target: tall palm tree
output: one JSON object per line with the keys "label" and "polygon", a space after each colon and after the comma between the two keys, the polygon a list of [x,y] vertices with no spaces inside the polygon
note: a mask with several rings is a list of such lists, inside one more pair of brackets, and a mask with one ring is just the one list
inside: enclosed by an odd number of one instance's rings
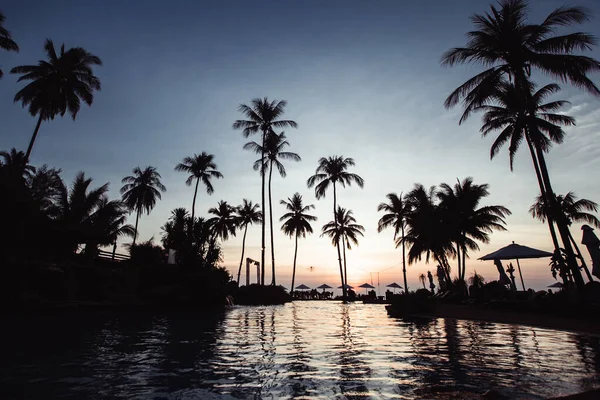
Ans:
{"label": "tall palm tree", "polygon": [[260,154],[266,158],[266,160],[260,159],[255,162],[253,168],[261,171],[261,174],[265,174],[268,168],[269,173],[268,184],[269,219],[270,223],[271,252],[272,258],[272,280],[271,285],[276,286],[275,271],[274,234],[273,229],[272,204],[272,192],[271,187],[273,166],[276,167],[281,177],[285,178],[287,174],[284,166],[280,160],[289,160],[298,162],[302,160],[298,154],[291,152],[284,151],[284,149],[290,145],[285,136],[284,132],[277,134],[272,132],[267,135],[264,148],[254,141],[247,143],[244,147],[244,149],[252,150],[256,153]]}
{"label": "tall palm tree", "polygon": [[28,164],[23,151],[17,151],[14,147],[9,151],[0,151],[0,156],[3,160],[0,160],[0,166],[8,176],[25,178],[23,179],[27,180],[31,179],[36,170],[36,168]]}
{"label": "tall palm tree", "polygon": [[[484,15],[475,14],[470,18],[476,28],[467,34],[468,41],[466,46],[452,49],[445,53],[442,59],[442,65],[451,66],[460,63],[471,63],[480,64],[487,68],[484,72],[478,74],[459,87],[446,99],[445,106],[450,108],[462,100],[465,109],[460,122],[466,121],[470,114],[492,97],[505,77],[510,78],[525,100],[524,105],[530,115],[534,114],[533,105],[526,100],[531,96],[530,79],[532,69],[537,69],[545,74],[564,82],[568,82],[595,95],[600,95],[600,89],[588,78],[587,74],[600,71],[600,62],[592,58],[572,53],[582,51],[591,51],[596,42],[594,36],[581,32],[557,35],[557,30],[586,22],[591,18],[586,10],[580,7],[560,7],[554,10],[540,24],[532,24],[527,19],[528,8],[526,0],[501,0],[498,8],[492,4],[490,11]],[[556,221],[566,253],[567,262],[580,289],[583,285],[583,281],[579,272],[568,236],[568,225],[561,214],[552,189],[544,159],[538,155],[538,160],[533,161],[538,164],[544,181],[541,190],[557,219]]]}
{"label": "tall palm tree", "polygon": [[208,212],[215,216],[206,221],[210,224],[213,238],[212,243],[214,244],[217,238],[224,240],[228,240],[230,235],[235,237],[236,233],[237,221],[235,213],[235,208],[231,206],[225,201],[220,200],[218,203],[217,207],[210,208]]}
{"label": "tall palm tree", "polygon": [[[1,48],[7,51],[13,51],[18,52],[19,48],[17,44],[12,40],[10,32],[3,26],[5,19],[4,13],[0,12],[0,48]],[[0,78],[4,75],[0,68]]]}
{"label": "tall palm tree", "polygon": [[398,245],[402,245],[402,259],[405,293],[408,293],[408,287],[406,269],[405,244],[401,241],[397,241],[398,235],[400,233],[400,238],[404,237],[407,214],[411,211],[409,205],[404,200],[402,192],[399,197],[396,193],[390,193],[386,196],[390,203],[380,203],[377,208],[378,212],[384,211],[385,213],[378,222],[378,233],[382,232],[385,228],[394,227],[394,240]]}
{"label": "tall palm tree", "polygon": [[473,183],[472,177],[467,177],[463,181],[459,181],[453,187],[443,182],[437,194],[440,201],[439,207],[445,212],[444,218],[452,231],[452,237],[456,247],[456,253],[458,261],[458,276],[460,280],[465,280],[467,250],[480,250],[477,241],[489,243],[489,234],[495,230],[506,231],[504,218],[512,213],[507,208],[499,205],[479,207],[480,200],[489,195],[489,185],[485,184],[478,185]]}
{"label": "tall palm tree", "polygon": [[243,204],[237,207],[235,211],[236,213],[237,224],[240,229],[244,229],[243,241],[242,246],[242,252],[237,277],[237,282],[239,286],[245,250],[245,243],[247,231],[248,226],[257,223],[261,222],[263,217],[262,213],[258,204],[253,204],[251,200],[243,199]]}
{"label": "tall palm tree", "polygon": [[[315,194],[317,199],[324,198],[327,190],[331,186],[333,189],[333,206],[334,222],[337,223],[337,203],[336,184],[338,183],[343,187],[350,186],[354,181],[360,188],[364,188],[364,180],[358,175],[347,171],[349,167],[355,166],[355,161],[351,158],[345,158],[342,156],[331,156],[326,158],[324,157],[320,158],[314,175],[308,178],[307,183],[308,188],[315,186]],[[341,253],[339,243],[337,246],[338,259],[342,283],[344,280],[344,276]],[[342,285],[343,298],[346,299],[346,286]]]}
{"label": "tall palm tree", "polygon": [[42,121],[54,119],[56,115],[64,116],[68,110],[74,121],[80,108],[81,100],[91,106],[94,96],[94,91],[99,91],[101,87],[100,81],[93,73],[92,67],[96,65],[102,65],[100,58],[77,46],[66,51],[63,44],[58,55],[55,49],[53,42],[47,38],[44,47],[48,61],[40,60],[37,65],[28,65],[15,67],[9,72],[21,75],[17,81],[29,80],[30,82],[13,97],[15,102],[21,102],[23,107],[27,106],[31,116],[38,116],[38,120],[25,156],[27,162],[28,161]]}
{"label": "tall palm tree", "polygon": [[302,197],[297,191],[292,197],[287,199],[287,201],[281,199],[280,204],[285,206],[287,212],[278,220],[283,223],[280,229],[287,235],[295,238],[295,247],[293,265],[293,272],[290,293],[295,286],[295,277],[297,256],[298,240],[299,237],[305,238],[307,234],[312,234],[313,230],[310,224],[311,221],[316,221],[317,217],[307,214],[308,211],[315,208],[312,204],[304,206]]}
{"label": "tall palm tree", "polygon": [[[277,100],[269,101],[267,97],[262,99],[256,98],[251,101],[250,105],[242,104],[238,107],[238,111],[242,113],[247,119],[245,120],[236,120],[233,124],[233,129],[241,129],[245,138],[257,133],[261,134],[262,147],[266,148],[266,139],[268,134],[273,133],[275,128],[287,128],[285,127],[297,128],[298,124],[292,120],[288,120],[280,119],[285,112],[287,101],[283,100],[279,101]],[[261,225],[261,284],[264,285],[265,257],[265,222],[263,217]],[[265,211],[265,174],[261,174],[262,181],[261,192],[261,209]],[[263,164],[267,161],[262,153],[261,159]],[[264,164],[260,170],[264,171]]]}
{"label": "tall palm tree", "polygon": [[322,232],[321,236],[325,235],[330,237],[334,245],[339,247],[340,243],[342,244],[343,252],[343,266],[344,270],[342,278],[342,286],[343,288],[348,286],[347,274],[346,248],[350,250],[352,243],[358,246],[358,235],[363,236],[364,228],[363,226],[357,224],[352,211],[338,206],[334,220],[329,222],[322,227]]}
{"label": "tall palm tree", "polygon": [[[587,211],[598,212],[598,204],[588,199],[578,199],[574,192],[570,191],[565,195],[557,195],[557,201],[568,222],[569,226],[574,222],[591,224],[597,228],[600,228],[600,220],[594,215]],[[538,195],[529,210],[533,217],[545,222],[550,214],[548,205],[543,196]],[[581,261],[589,281],[593,281],[592,275],[589,271],[579,248],[570,231],[569,230],[570,239]]]}
{"label": "tall palm tree", "polygon": [[123,186],[120,190],[123,199],[129,210],[136,213],[135,232],[132,245],[135,245],[138,232],[138,224],[140,216],[144,211],[148,215],[156,204],[157,200],[161,200],[161,192],[166,192],[166,187],[160,182],[161,176],[153,166],[146,166],[143,170],[138,166],[133,169],[133,174],[122,179]]}
{"label": "tall palm tree", "polygon": [[203,152],[199,155],[196,154],[192,157],[185,157],[182,162],[177,165],[174,170],[187,173],[189,174],[185,185],[190,186],[195,178],[196,182],[192,206],[191,219],[193,222],[195,215],[195,206],[198,187],[200,180],[206,186],[206,190],[209,195],[215,192],[210,180],[213,178],[222,178],[223,176],[217,169],[217,165],[213,162],[214,155]]}

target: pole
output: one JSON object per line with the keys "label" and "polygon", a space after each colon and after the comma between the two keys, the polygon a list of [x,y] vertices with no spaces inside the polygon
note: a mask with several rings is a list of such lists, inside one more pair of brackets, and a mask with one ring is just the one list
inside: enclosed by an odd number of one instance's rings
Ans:
{"label": "pole", "polygon": [[523,278],[519,261],[519,259],[516,259],[517,264],[520,277],[521,283],[522,283],[523,291],[526,291]]}

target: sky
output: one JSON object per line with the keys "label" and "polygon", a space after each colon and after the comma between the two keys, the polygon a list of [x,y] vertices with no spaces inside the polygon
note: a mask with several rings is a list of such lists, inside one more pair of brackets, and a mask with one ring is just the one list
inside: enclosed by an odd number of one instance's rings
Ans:
{"label": "sky", "polygon": [[[498,279],[494,265],[476,259],[512,242],[551,251],[552,246],[547,226],[531,218],[527,211],[539,189],[526,148],[517,154],[513,173],[509,169],[507,148],[490,162],[489,151],[493,137],[481,138],[479,115],[458,126],[460,108],[446,110],[442,102],[453,89],[481,70],[481,66],[440,67],[440,57],[448,48],[464,45],[464,34],[471,29],[469,15],[487,10],[489,2],[479,0],[408,2],[390,0],[368,1],[172,1],[84,2],[75,0],[55,2],[3,0],[4,24],[20,47],[20,53],[0,52],[0,66],[6,73],[0,81],[0,149],[26,149],[36,121],[12,99],[23,84],[7,71],[15,65],[34,64],[44,57],[43,44],[46,37],[67,47],[81,46],[102,59],[103,65],[94,70],[103,84],[91,107],[83,106],[75,121],[67,117],[43,123],[30,162],[62,168],[64,181],[71,182],[78,171],[84,171],[99,186],[109,181],[111,198],[118,198],[121,179],[137,166],[155,165],[168,189],[151,213],[140,218],[140,240],[160,240],[162,226],[176,206],[191,209],[193,188],[185,185],[186,176],[173,168],[185,157],[204,151],[213,154],[224,179],[214,181],[214,195],[199,190],[196,208],[201,217],[221,199],[237,206],[244,198],[260,203],[260,175],[251,168],[256,155],[242,149],[247,140],[230,126],[239,117],[238,106],[257,97],[288,100],[285,116],[298,122],[299,128],[286,130],[291,148],[302,157],[301,163],[286,162],[287,178],[273,177],[274,220],[285,212],[279,201],[299,192],[307,204],[315,204],[315,234],[299,241],[296,283],[314,287],[323,283],[340,285],[335,247],[319,234],[321,226],[332,219],[332,194],[318,201],[305,182],[315,171],[319,157],[337,155],[355,158],[356,166],[351,170],[365,179],[364,190],[354,186],[338,191],[339,205],[351,209],[366,231],[358,246],[347,253],[350,285],[368,282],[382,287],[393,281],[402,284],[401,251],[394,248],[392,230],[377,234],[377,206],[389,192],[408,192],[417,181],[427,187],[471,176],[476,183],[489,183],[491,193],[481,205],[504,205],[513,212],[507,219],[508,232],[498,232],[467,260],[467,276],[475,270],[489,280]],[[568,129],[565,143],[554,147],[546,158],[556,193],[575,191],[578,196],[600,202],[597,172],[600,167],[600,100],[563,83],[563,90],[553,98],[572,101],[563,111],[577,119],[577,127]],[[289,288],[295,242],[279,231],[280,223],[275,220],[276,281]],[[554,282],[546,259],[521,262],[526,286],[541,289]],[[237,274],[242,244],[241,233],[223,244],[225,267]],[[586,6],[595,18],[579,29],[600,36],[600,4],[595,0],[580,0],[572,4]],[[564,1],[531,1],[530,20],[537,22]],[[252,226],[247,233],[246,256],[260,260],[260,226]],[[407,267],[409,288],[419,287],[418,275],[436,268],[423,260]],[[580,225],[572,225],[573,236],[580,242]],[[547,77],[534,75],[538,83],[548,83]],[[600,59],[600,49],[587,54]],[[600,76],[591,76],[598,85]]]}

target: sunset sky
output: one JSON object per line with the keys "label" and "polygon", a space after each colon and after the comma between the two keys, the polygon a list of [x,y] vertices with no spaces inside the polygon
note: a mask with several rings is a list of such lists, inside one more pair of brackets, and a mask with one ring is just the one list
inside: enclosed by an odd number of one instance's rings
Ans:
{"label": "sunset sky", "polygon": [[[447,49],[464,44],[464,33],[471,29],[469,14],[486,11],[489,2],[478,0],[410,2],[398,1],[194,1],[146,2],[2,1],[5,24],[22,50],[18,53],[0,52],[0,65],[6,74],[0,81],[0,149],[26,149],[36,120],[11,99],[23,85],[7,72],[15,65],[32,64],[43,58],[43,42],[47,37],[67,47],[82,46],[102,59],[104,65],[94,70],[103,83],[91,108],[83,106],[75,122],[66,117],[43,123],[30,162],[60,167],[67,182],[81,169],[98,184],[111,182],[111,197],[117,197],[121,179],[136,166],[155,165],[168,189],[152,213],[140,220],[140,239],[160,241],[161,227],[175,207],[191,208],[193,189],[185,185],[186,175],[172,170],[183,157],[204,151],[212,154],[225,179],[214,181],[215,193],[211,196],[199,190],[197,208],[202,216],[221,199],[239,205],[244,197],[260,203],[260,176],[251,167],[257,156],[241,148],[248,140],[230,126],[240,116],[237,106],[260,96],[289,101],[285,116],[298,122],[299,128],[286,131],[292,150],[302,157],[301,163],[286,163],[288,178],[273,177],[274,214],[278,220],[284,209],[278,202],[299,191],[306,203],[316,205],[315,235],[300,241],[296,282],[314,286],[322,284],[340,285],[335,249],[328,239],[318,237],[322,225],[332,219],[332,196],[317,201],[306,183],[321,156],[340,155],[356,159],[354,171],[365,179],[365,186],[339,190],[339,204],[353,210],[358,222],[367,228],[359,246],[348,253],[349,283],[359,284],[380,278],[381,287],[393,281],[402,284],[401,251],[394,248],[392,230],[377,234],[377,206],[389,192],[408,192],[416,181],[428,186],[473,176],[475,183],[489,183],[491,194],[482,204],[504,205],[514,213],[507,220],[508,232],[494,233],[490,244],[482,244],[480,252],[470,254],[467,275],[475,269],[488,280],[498,279],[494,265],[476,258],[513,242],[551,251],[547,226],[531,218],[527,211],[538,191],[531,160],[523,147],[517,155],[513,173],[509,169],[507,148],[491,162],[488,154],[493,137],[481,139],[479,115],[459,127],[460,108],[445,110],[442,103],[450,91],[481,70],[481,66],[440,67],[440,57]],[[569,99],[573,105],[563,111],[578,119],[562,145],[553,148],[547,158],[556,193],[575,191],[577,195],[599,202],[598,172],[600,168],[600,101],[566,84],[555,99]],[[280,232],[277,221],[275,241],[278,282],[289,288],[294,242]],[[542,288],[553,282],[546,259],[521,262],[527,287]],[[225,266],[237,271],[241,250],[241,234],[224,244]],[[600,3],[595,0],[580,0],[570,4],[585,5],[596,18],[580,29],[600,36]],[[537,22],[564,1],[532,1],[530,19]],[[247,256],[260,260],[260,226],[250,227],[246,246]],[[418,286],[418,275],[436,267],[423,261],[408,267],[410,287]],[[577,241],[582,237],[579,224],[571,228]],[[600,58],[598,47],[589,55]],[[540,84],[548,78],[533,75]],[[599,85],[600,76],[591,77]]]}

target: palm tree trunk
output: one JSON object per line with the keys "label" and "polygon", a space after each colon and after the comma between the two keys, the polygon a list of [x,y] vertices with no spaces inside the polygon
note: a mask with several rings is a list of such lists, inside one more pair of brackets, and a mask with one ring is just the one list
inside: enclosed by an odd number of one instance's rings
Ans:
{"label": "palm tree trunk", "polygon": [[191,221],[192,226],[193,226],[195,214],[195,206],[199,181],[200,178],[197,178],[197,180],[194,193],[192,206],[191,219],[192,223]]}
{"label": "palm tree trunk", "polygon": [[114,261],[116,252],[117,245],[117,241],[115,240],[113,244],[113,248],[112,252],[111,261]]}
{"label": "palm tree trunk", "polygon": [[583,290],[585,284],[578,266],[571,244],[570,234],[564,213],[559,208],[554,194],[551,185],[547,168],[543,154],[539,146],[536,146],[536,151],[538,156],[538,160],[544,181],[544,185],[546,189],[546,193],[547,197],[550,201],[551,212],[556,216],[556,223],[563,243],[564,249],[566,253],[567,263],[578,289]]}
{"label": "palm tree trunk", "polygon": [[404,290],[405,294],[408,293],[408,288],[406,270],[405,248],[404,237],[404,220],[402,223],[402,240],[403,238],[402,245],[402,262],[403,270],[404,286]]}
{"label": "palm tree trunk", "polygon": [[593,282],[593,278],[584,260],[584,258],[579,248],[570,231],[569,229],[569,235],[572,243],[582,264],[582,266],[590,282]]}
{"label": "palm tree trunk", "polygon": [[42,120],[42,112],[40,112],[40,116],[39,117],[31,139],[26,153],[25,156],[25,164],[29,163],[29,158],[36,139],[39,131]]}
{"label": "palm tree trunk", "polygon": [[269,169],[268,193],[269,208],[270,236],[271,245],[272,267],[272,278],[271,285],[274,286],[276,285],[275,266],[274,243],[273,225],[272,208],[272,195],[271,190],[272,172],[272,168],[273,164],[271,161]]}
{"label": "palm tree trunk", "polygon": [[[264,214],[265,206],[265,178],[264,169],[265,165],[264,160],[264,151],[266,139],[266,130],[263,130],[262,141],[261,164],[261,177],[262,181],[261,192],[261,206]],[[265,218],[263,218],[261,222],[261,273],[260,284],[264,287],[265,265]]]}
{"label": "palm tree trunk", "polygon": [[[462,280],[465,281],[466,269],[466,246],[463,246],[462,251]],[[466,244],[466,238],[465,236],[464,241]]]}
{"label": "palm tree trunk", "polygon": [[343,255],[344,275],[344,280],[345,278],[344,284],[347,288],[348,284],[347,277],[347,266],[346,251],[347,241],[342,238],[343,242]]}
{"label": "palm tree trunk", "polygon": [[293,292],[294,288],[295,281],[296,263],[297,258],[298,238],[298,234],[296,231],[295,240],[295,247],[293,265],[293,270],[291,286],[290,290],[290,294]]}
{"label": "palm tree trunk", "polygon": [[245,224],[245,226],[243,238],[242,251],[239,268],[238,270],[237,279],[238,286],[239,288],[241,271],[242,268],[245,250],[245,242],[248,224]]}
{"label": "palm tree trunk", "polygon": [[[347,299],[347,288],[346,290],[344,271],[343,271],[341,255],[339,239],[336,244],[341,278],[343,299],[345,302]],[[336,190],[336,186],[334,181],[333,183],[333,189],[334,197],[333,195],[334,200],[333,205],[334,203],[334,222],[336,230],[338,225],[337,218],[336,209],[337,205]]]}
{"label": "palm tree trunk", "polygon": [[140,214],[140,210],[138,210],[136,214],[136,218],[135,229],[133,241],[132,246],[136,244],[136,242],[138,231],[138,225]]}
{"label": "palm tree trunk", "polygon": [[458,277],[459,279],[462,277],[461,260],[460,245],[457,241],[456,246],[457,255],[458,267]]}

